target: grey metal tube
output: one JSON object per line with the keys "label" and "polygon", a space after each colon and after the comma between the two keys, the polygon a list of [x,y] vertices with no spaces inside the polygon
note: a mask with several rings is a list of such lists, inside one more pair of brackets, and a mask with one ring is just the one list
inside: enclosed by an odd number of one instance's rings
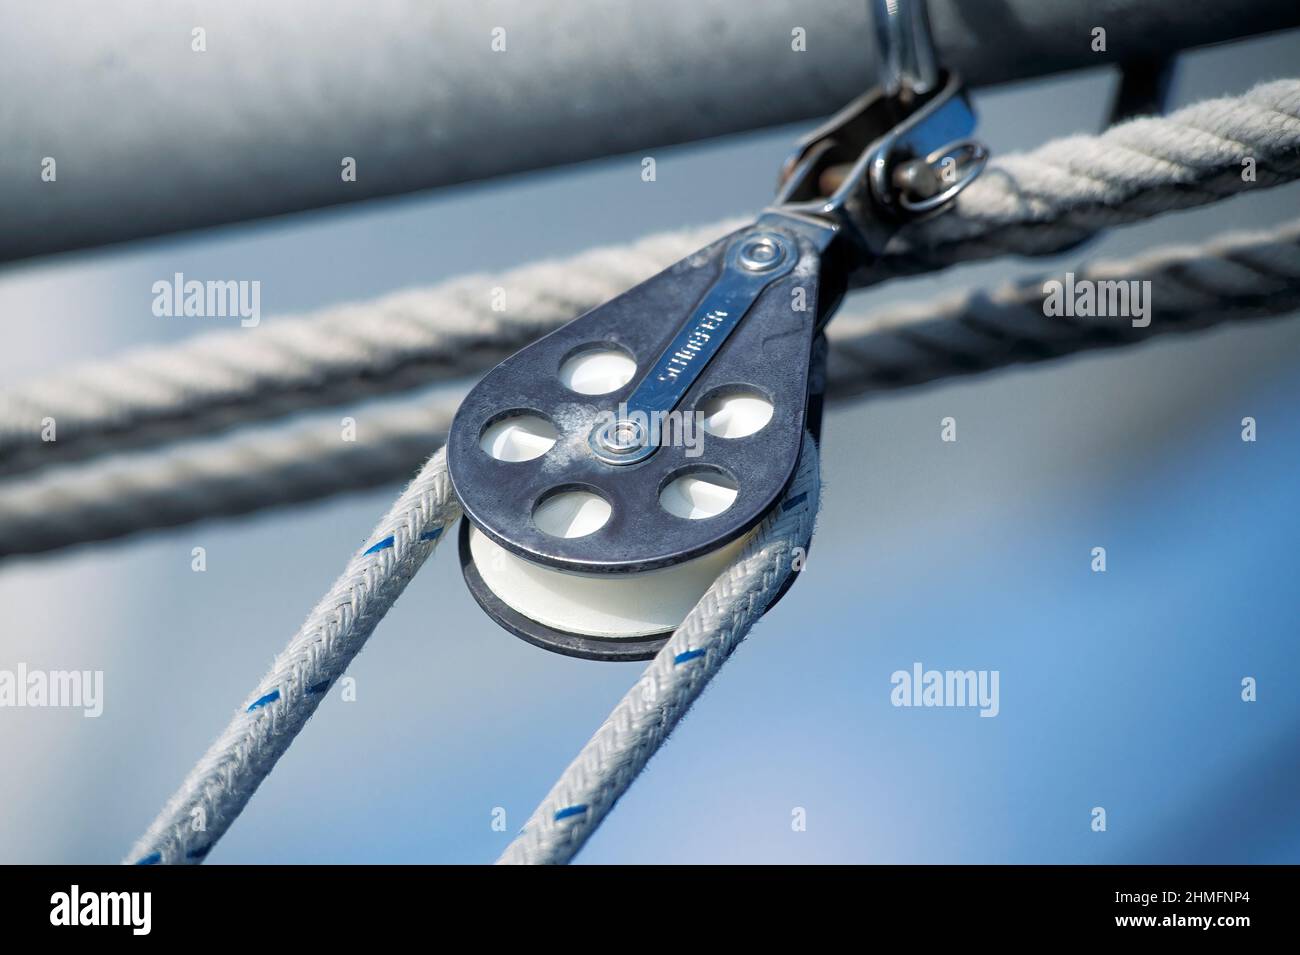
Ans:
{"label": "grey metal tube", "polygon": [[[65,0],[56,4],[10,3],[0,50],[0,261],[398,193],[687,141],[829,114],[875,80],[865,0],[654,0],[650,2],[459,0],[383,0],[330,4],[297,0],[205,0],[185,5],[166,0]],[[1297,0],[1111,0],[1103,5],[1069,0],[929,0],[939,55],[977,86],[1139,57],[1300,25]],[[1108,53],[1092,53],[1089,34],[1096,25],[1107,28]],[[357,161],[357,182],[341,181],[343,156]],[[192,29],[206,30],[206,53],[192,50]],[[55,182],[41,179],[44,157],[55,159]],[[793,49],[795,28],[804,30],[806,52]]]}

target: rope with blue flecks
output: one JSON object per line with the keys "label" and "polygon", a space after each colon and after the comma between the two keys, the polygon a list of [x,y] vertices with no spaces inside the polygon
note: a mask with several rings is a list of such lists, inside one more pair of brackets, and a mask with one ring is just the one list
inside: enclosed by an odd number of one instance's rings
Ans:
{"label": "rope with blue flecks", "polygon": [[441,450],[430,459],[375,528],[370,543],[348,562],[346,569],[315,608],[218,739],[196,765],[124,861],[139,864],[201,862],[226,831],[349,664],[436,545],[445,530],[461,513],[447,473],[444,454]]}
{"label": "rope with blue flecks", "polygon": [[796,475],[779,505],[772,511],[732,565],[721,574],[556,783],[497,862],[507,864],[562,864],[568,862],[589,838],[781,590],[791,574],[802,568],[800,550],[806,557],[820,500],[818,450],[811,436],[806,436]]}

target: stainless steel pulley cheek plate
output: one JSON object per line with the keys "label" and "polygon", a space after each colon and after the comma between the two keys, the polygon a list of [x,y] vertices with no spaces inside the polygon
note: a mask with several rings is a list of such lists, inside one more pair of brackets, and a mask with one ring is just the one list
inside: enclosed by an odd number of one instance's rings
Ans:
{"label": "stainless steel pulley cheek plate", "polygon": [[749,533],[774,506],[794,475],[805,432],[818,435],[825,356],[821,333],[856,270],[869,268],[902,225],[942,212],[979,173],[988,152],[969,137],[975,121],[956,75],[936,69],[923,12],[893,2],[880,7],[896,54],[879,88],[860,96],[802,144],[784,170],[776,202],[756,223],[707,247],[518,353],[488,374],[461,405],[447,441],[449,472],[466,514],[461,533],[461,563],[471,592],[491,617],[523,638],[557,652],[595,659],[646,659],[654,653],[715,580],[739,558]]}
{"label": "stainless steel pulley cheek plate", "polygon": [[[728,236],[520,351],[490,372],[468,395],[454,419],[447,445],[449,472],[468,519],[491,540],[527,561],[575,574],[625,574],[670,567],[717,549],[751,529],[773,505],[793,475],[804,433],[811,348],[818,326],[818,283],[822,248],[798,226],[786,227],[781,216],[768,216],[755,225]],[[667,415],[696,416],[713,399],[739,393],[759,396],[771,405],[771,418],[755,433],[733,439],[701,431],[698,417],[674,430]],[[561,381],[561,369],[573,358],[591,350],[614,350],[636,364],[627,383],[601,396],[580,393]],[[694,474],[734,487],[735,499],[720,513],[700,520],[679,516],[662,506],[659,495],[675,479]],[[535,517],[546,502],[573,490],[593,494],[609,507],[601,526],[582,536],[557,536],[540,527]],[[485,431],[518,415],[550,422],[555,443],[530,460],[500,460],[482,446]],[[631,433],[649,421],[655,442],[619,430],[624,422]],[[628,437],[627,451],[620,455],[618,436]],[[696,441],[664,440],[693,433]]]}

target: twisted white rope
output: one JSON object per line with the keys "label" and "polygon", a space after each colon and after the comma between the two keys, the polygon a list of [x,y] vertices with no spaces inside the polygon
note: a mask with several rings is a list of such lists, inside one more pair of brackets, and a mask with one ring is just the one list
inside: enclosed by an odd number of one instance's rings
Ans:
{"label": "twisted white rope", "polygon": [[[1256,187],[1277,185],[1300,177],[1300,80],[1286,79],[1257,85],[1244,95],[1202,101],[1163,117],[1142,117],[1119,124],[1098,136],[1078,135],[1055,140],[1026,154],[1010,155],[990,165],[963,196],[956,211],[903,231],[884,265],[894,274],[906,274],[1004,254],[1038,255],[1064,250],[1097,232],[1167,212],[1211,203]],[[1247,181],[1245,160],[1253,162],[1256,180]]]}
{"label": "twisted white rope", "polygon": [[[1164,333],[1202,328],[1214,323],[1285,314],[1300,307],[1300,220],[1269,230],[1226,235],[1206,244],[1160,248],[1132,259],[1076,268],[1077,278],[1098,281],[1152,281],[1153,323],[1136,329],[1128,321],[1049,318],[1042,313],[1042,278],[869,312],[851,301],[830,326],[829,396],[836,399],[1095,348],[1135,343]],[[345,444],[336,425],[312,425],[242,434],[221,441],[181,443],[159,452],[130,454],[0,482],[0,556],[42,551],[220,515],[231,515],[394,481],[410,473],[444,437],[461,393],[421,396],[415,405],[388,402],[356,412],[357,442]]]}
{"label": "twisted white rope", "polygon": [[[592,250],[566,260],[547,260],[498,275],[474,274],[427,288],[397,292],[373,301],[333,307],[306,317],[271,320],[253,329],[207,333],[176,345],[142,349],[0,392],[0,473],[13,473],[65,461],[219,431],[238,424],[277,417],[293,411],[394,392],[487,369],[528,342],[660,271],[663,267],[721,235],[737,222],[656,235],[626,246]],[[41,421],[48,417],[57,422],[57,442],[40,443]],[[505,289],[507,311],[495,311],[493,289]]]}
{"label": "twisted white rope", "polygon": [[818,451],[810,435],[806,436],[795,478],[779,504],[733,564],[721,574],[561,776],[498,861],[513,864],[561,864],[569,862],[603,820],[797,569],[796,558],[800,549],[807,554],[820,499]]}
{"label": "twisted white rope", "polygon": [[1164,246],[1127,259],[1098,261],[1073,268],[1074,283],[1150,282],[1150,325],[1138,328],[1126,317],[1092,318],[1045,315],[1046,281],[1066,282],[1066,271],[1003,284],[993,290],[964,290],[935,299],[895,306],[876,313],[850,308],[827,328],[831,346],[828,374],[828,393],[841,398],[869,391],[900,387],[1027,362],[1056,358],[1086,350],[1135,344],[1166,334],[1194,331],[1222,323],[1289,314],[1300,308],[1300,219],[1267,229],[1227,233],[1205,243]]}
{"label": "twisted white rope", "polygon": [[[648,238],[628,246],[598,250],[492,276],[474,276],[304,318],[273,321],[252,330],[205,335],[177,346],[141,351],[0,394],[0,471],[11,473],[106,451],[159,442],[279,415],[289,408],[317,406],[483,369],[552,328],[626,289],[744,222],[738,220]],[[1136,119],[1096,136],[1069,136],[1028,153],[998,158],[962,196],[951,213],[905,229],[870,274],[871,280],[938,268],[977,257],[1057,252],[1098,230],[1300,177],[1300,80],[1283,80],[1258,86],[1243,96],[1209,100],[1162,117]],[[57,421],[58,442],[40,441],[41,421],[49,416]],[[507,311],[493,311],[493,289],[505,289]],[[1255,181],[1242,178],[1244,159],[1255,161]]]}
{"label": "twisted white rope", "polygon": [[178,526],[213,517],[233,516],[312,500],[340,492],[396,482],[411,474],[443,440],[464,391],[456,390],[423,397],[416,403],[389,403],[350,415],[355,421],[355,441],[345,441],[338,423],[313,423],[291,427],[246,429],[237,436],[213,441],[181,442],[157,451],[125,454],[0,481],[0,556],[45,552],[80,543],[111,539],[146,530]]}
{"label": "twisted white rope", "polygon": [[368,547],[349,561],[347,568],[313,610],[268,673],[192,771],[124,861],[140,864],[200,862],[231,824],[357,653],[460,511],[448,475],[442,450],[431,458],[375,528]]}

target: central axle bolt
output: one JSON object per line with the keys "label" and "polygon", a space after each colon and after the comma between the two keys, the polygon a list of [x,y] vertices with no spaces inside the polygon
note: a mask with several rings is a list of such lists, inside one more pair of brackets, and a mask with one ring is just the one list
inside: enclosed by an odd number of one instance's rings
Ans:
{"label": "central axle bolt", "polygon": [[606,425],[598,431],[597,440],[603,449],[614,454],[629,454],[641,448],[644,443],[643,427],[637,422],[629,419],[619,419]]}
{"label": "central axle bolt", "polygon": [[741,266],[750,272],[764,272],[772,270],[782,262],[785,256],[784,248],[772,236],[762,235],[748,239],[739,251],[738,259]]}

